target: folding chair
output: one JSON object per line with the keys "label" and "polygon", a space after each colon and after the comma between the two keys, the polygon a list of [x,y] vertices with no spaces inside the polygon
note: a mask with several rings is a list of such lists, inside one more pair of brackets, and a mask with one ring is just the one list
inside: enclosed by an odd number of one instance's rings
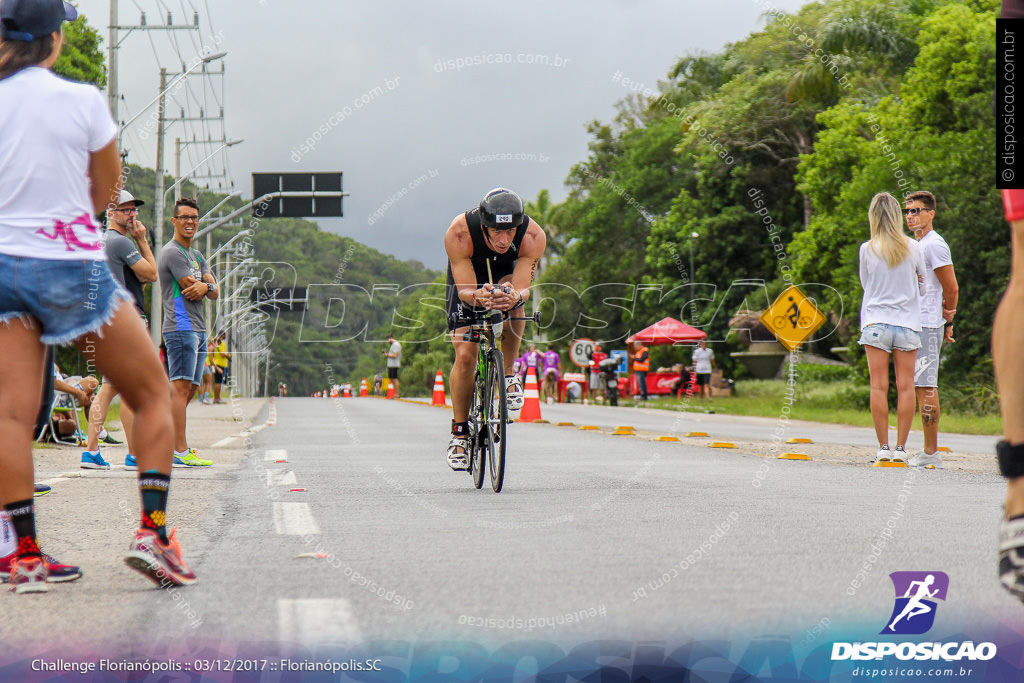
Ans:
{"label": "folding chair", "polygon": [[[55,390],[54,386],[53,365],[54,351],[53,347],[47,347],[45,363],[43,393],[40,408],[36,421],[36,443],[41,442],[49,435],[52,441],[63,444],[76,446],[81,445],[80,435],[82,432],[75,398],[68,394]],[[55,414],[68,414],[74,418],[76,429],[74,434],[65,436],[61,435],[58,430],[54,430],[52,419]]]}

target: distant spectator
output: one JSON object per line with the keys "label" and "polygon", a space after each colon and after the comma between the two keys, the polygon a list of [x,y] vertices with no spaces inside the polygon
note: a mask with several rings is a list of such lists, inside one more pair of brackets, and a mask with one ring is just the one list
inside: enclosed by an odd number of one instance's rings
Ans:
{"label": "distant spectator", "polygon": [[649,350],[647,346],[639,342],[634,345],[635,349],[633,355],[633,370],[636,376],[639,391],[642,401],[648,401],[647,377],[650,366]]}
{"label": "distant spectator", "polygon": [[561,375],[561,360],[560,356],[553,346],[549,345],[541,360],[543,379],[542,388],[545,396],[545,400],[550,403],[557,399],[559,394],[558,389],[558,385]]}
{"label": "distant spectator", "polygon": [[713,350],[708,347],[707,341],[702,339],[698,344],[698,348],[694,350],[692,357],[696,378],[697,390],[700,397],[706,397],[710,402],[711,398],[711,376],[715,367],[714,354]]}
{"label": "distant spectator", "polygon": [[607,359],[607,354],[603,351],[600,343],[595,343],[590,358],[590,389],[595,401],[603,401],[605,394],[605,381],[603,377],[603,373],[599,365],[601,361]]}
{"label": "distant spectator", "polygon": [[394,389],[394,399],[400,398],[399,370],[400,372],[402,351],[401,344],[397,341],[393,335],[389,335],[388,340],[389,346],[385,353],[387,360],[388,377]]}
{"label": "distant spectator", "polygon": [[213,404],[213,380],[214,372],[213,357],[216,348],[212,340],[207,340],[207,356],[204,364],[200,387],[198,393],[201,404],[208,405]]}
{"label": "distant spectator", "polygon": [[222,330],[214,339],[214,347],[212,364],[213,372],[213,376],[214,398],[213,403],[218,404],[223,404],[226,402],[221,398],[222,386],[229,383],[230,375],[230,364],[231,354],[228,350],[227,333]]}
{"label": "distant spectator", "polygon": [[[860,245],[859,256],[860,282],[864,291],[860,314],[862,330],[858,343],[865,347],[871,383],[870,400],[872,417],[879,446],[874,462],[906,462],[905,446],[915,409],[914,371],[917,354],[921,344],[921,313],[919,298],[925,291],[925,268],[920,245],[904,233],[901,206],[893,196],[885,192],[874,195],[869,210],[870,240]],[[891,353],[897,384],[897,444],[894,450],[889,448],[887,395],[889,383],[888,366]]]}

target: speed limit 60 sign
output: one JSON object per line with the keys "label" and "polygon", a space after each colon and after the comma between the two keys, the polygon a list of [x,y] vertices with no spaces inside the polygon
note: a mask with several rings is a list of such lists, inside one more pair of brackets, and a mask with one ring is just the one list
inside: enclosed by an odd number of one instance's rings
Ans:
{"label": "speed limit 60 sign", "polygon": [[587,338],[581,338],[574,341],[570,347],[569,354],[571,361],[579,367],[588,367],[590,362],[590,357],[594,349],[594,341]]}

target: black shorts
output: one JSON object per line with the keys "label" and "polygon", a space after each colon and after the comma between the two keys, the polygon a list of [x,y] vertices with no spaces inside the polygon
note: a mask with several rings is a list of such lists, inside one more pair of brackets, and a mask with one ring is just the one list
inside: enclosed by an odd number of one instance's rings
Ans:
{"label": "black shorts", "polygon": [[398,379],[398,374],[400,367],[387,367],[388,374],[388,378],[392,380]]}
{"label": "black shorts", "polygon": [[710,384],[711,373],[696,373],[696,382],[698,386],[704,386]]}

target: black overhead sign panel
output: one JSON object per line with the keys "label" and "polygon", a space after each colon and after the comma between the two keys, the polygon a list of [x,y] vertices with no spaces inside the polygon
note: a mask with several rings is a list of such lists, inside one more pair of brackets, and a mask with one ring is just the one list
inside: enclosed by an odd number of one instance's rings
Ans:
{"label": "black overhead sign panel", "polygon": [[305,218],[324,217],[343,217],[342,173],[336,173],[252,173],[254,200],[268,194],[281,193],[285,196],[277,196],[265,202],[256,201],[253,205],[253,217],[281,217]]}

